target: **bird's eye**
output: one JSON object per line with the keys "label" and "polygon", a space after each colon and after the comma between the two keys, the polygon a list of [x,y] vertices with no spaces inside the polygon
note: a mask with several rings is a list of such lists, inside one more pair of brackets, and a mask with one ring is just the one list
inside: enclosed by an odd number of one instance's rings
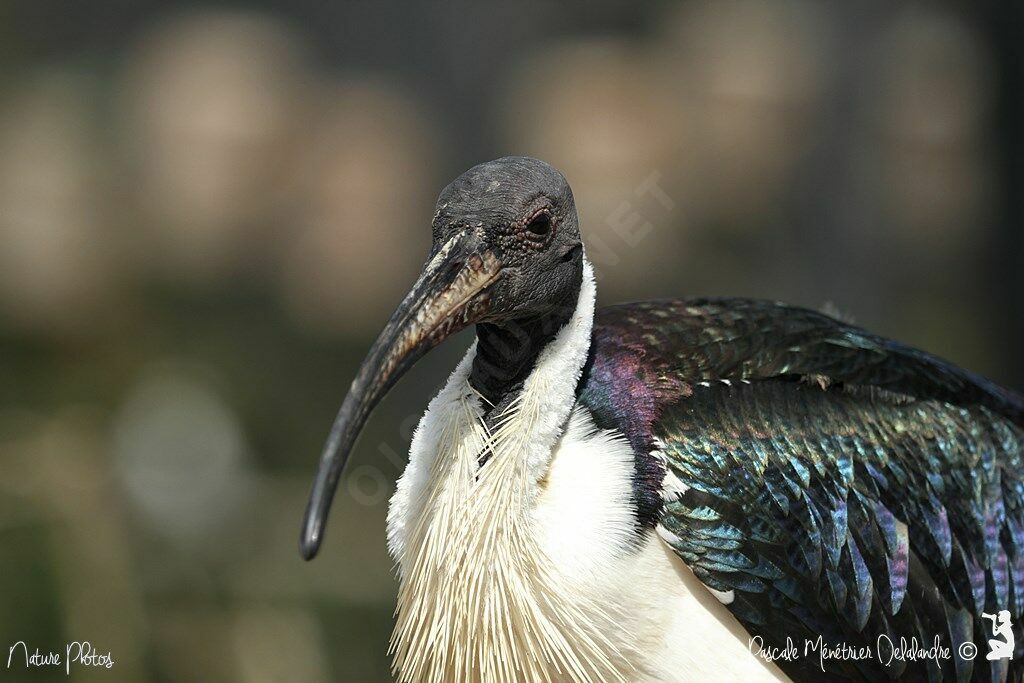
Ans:
{"label": "bird's eye", "polygon": [[530,237],[536,239],[543,239],[551,232],[552,226],[552,219],[550,214],[546,211],[540,211],[531,218],[526,227],[527,232]]}

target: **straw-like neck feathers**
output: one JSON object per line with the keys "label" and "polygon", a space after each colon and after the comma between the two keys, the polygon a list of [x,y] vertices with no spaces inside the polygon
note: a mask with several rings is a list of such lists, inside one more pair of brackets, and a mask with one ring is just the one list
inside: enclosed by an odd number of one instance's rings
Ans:
{"label": "straw-like neck feathers", "polygon": [[428,409],[414,437],[409,466],[401,478],[389,512],[389,546],[399,565],[401,583],[393,645],[396,675],[400,681],[551,680],[567,675],[578,680],[621,680],[627,667],[621,650],[629,644],[612,642],[606,636],[614,619],[600,601],[579,595],[578,587],[568,584],[543,550],[534,523],[536,503],[554,448],[565,428],[575,403],[575,388],[589,351],[595,291],[591,267],[586,263],[584,279],[573,315],[542,351],[517,396],[489,428],[483,419],[486,408],[468,381],[476,349],[472,348]]}

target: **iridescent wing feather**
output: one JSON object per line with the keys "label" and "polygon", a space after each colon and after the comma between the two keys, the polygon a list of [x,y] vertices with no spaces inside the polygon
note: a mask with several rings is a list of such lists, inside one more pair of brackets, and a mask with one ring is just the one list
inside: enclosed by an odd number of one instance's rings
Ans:
{"label": "iridescent wing feather", "polygon": [[[638,453],[635,486],[640,525],[658,525],[664,539],[706,585],[731,596],[731,612],[768,646],[782,647],[790,637],[802,654],[792,662],[779,661],[784,671],[798,679],[822,680],[818,655],[802,656],[805,640],[872,650],[871,658],[825,658],[826,679],[871,681],[888,675],[923,680],[1017,680],[1021,677],[1022,638],[1013,660],[986,661],[992,624],[980,616],[1007,608],[1018,625],[1024,610],[1024,403],[1016,394],[922,352],[873,335],[814,311],[750,300],[693,300],[640,303],[609,308],[598,312],[593,353],[579,394],[601,426],[623,430]],[[949,659],[889,660],[887,648],[913,638],[928,649],[936,639],[949,650]],[[974,661],[960,656],[960,643],[975,641],[980,654]],[[671,494],[662,494],[666,472],[675,478]]]}

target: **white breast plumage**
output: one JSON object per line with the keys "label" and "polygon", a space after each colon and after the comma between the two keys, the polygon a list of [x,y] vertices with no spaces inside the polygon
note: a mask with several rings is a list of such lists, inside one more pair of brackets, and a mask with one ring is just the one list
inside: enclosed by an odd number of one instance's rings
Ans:
{"label": "white breast plumage", "polygon": [[[637,535],[631,490],[634,453],[624,437],[597,429],[588,411],[575,403],[575,386],[588,351],[594,306],[594,283],[588,264],[575,315],[542,353],[516,402],[490,434],[483,425],[480,400],[468,383],[475,348],[471,348],[444,388],[431,403],[413,438],[409,465],[400,480],[388,514],[388,544],[399,566],[400,590],[392,647],[396,677],[401,681],[588,681],[685,680],[698,673],[696,662],[707,664],[707,647],[722,651],[721,672],[757,678],[771,673],[747,652],[740,626],[652,532]],[[485,451],[490,456],[482,467],[477,464]]]}

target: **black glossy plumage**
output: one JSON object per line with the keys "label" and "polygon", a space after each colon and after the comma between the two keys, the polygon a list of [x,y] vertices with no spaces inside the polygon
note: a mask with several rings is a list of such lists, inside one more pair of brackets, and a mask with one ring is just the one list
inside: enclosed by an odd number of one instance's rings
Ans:
{"label": "black glossy plumage", "polygon": [[[828,679],[874,680],[887,675],[913,680],[1021,679],[1024,638],[1018,637],[1014,661],[987,662],[990,625],[980,613],[1009,609],[1018,635],[1024,602],[1024,402],[1016,394],[932,356],[812,311],[761,301],[709,299],[639,303],[602,309],[596,317],[592,353],[579,393],[601,426],[623,430],[638,453],[636,495],[641,525],[659,524],[670,533],[675,551],[708,586],[736,594],[729,607],[750,632],[779,647],[791,636],[802,656],[779,665],[797,680],[822,680],[817,657],[802,657],[804,638],[872,647],[872,659],[824,661]],[[935,666],[931,660],[879,664],[879,636],[897,643],[912,636],[929,648],[937,635],[952,657]],[[689,488],[685,494],[661,500],[661,486],[666,468]],[[967,639],[976,643],[980,654],[973,662],[959,658],[957,646]]]}

